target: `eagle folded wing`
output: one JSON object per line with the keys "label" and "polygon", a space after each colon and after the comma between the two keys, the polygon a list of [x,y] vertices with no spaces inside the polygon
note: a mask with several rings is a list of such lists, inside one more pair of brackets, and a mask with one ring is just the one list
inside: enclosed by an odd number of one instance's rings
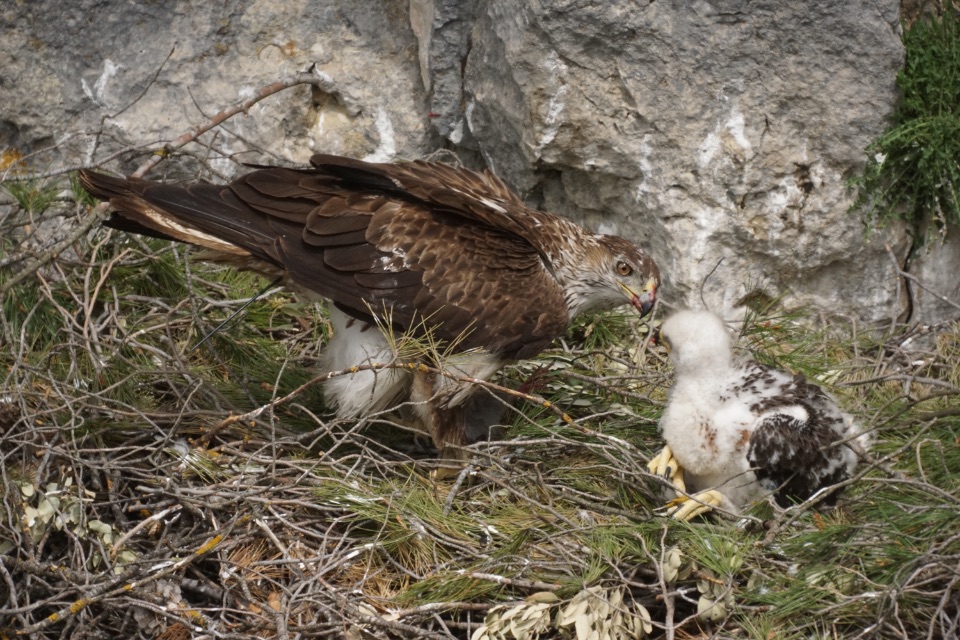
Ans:
{"label": "eagle folded wing", "polygon": [[228,186],[194,185],[186,188],[140,181],[128,181],[86,171],[82,176],[92,192],[110,197],[117,211],[107,225],[160,237],[191,242],[211,249],[219,260],[250,267],[236,256],[254,259],[263,273],[284,275],[289,284],[333,300],[339,308],[358,320],[373,321],[372,313],[385,315],[401,329],[429,325],[437,339],[459,342],[464,349],[481,347],[513,358],[536,354],[567,328],[562,287],[544,270],[540,251],[511,230],[519,226],[501,213],[502,206],[524,206],[502,182],[490,175],[433,164],[377,165],[331,156],[317,156],[312,163],[327,172],[269,167],[243,176]]}

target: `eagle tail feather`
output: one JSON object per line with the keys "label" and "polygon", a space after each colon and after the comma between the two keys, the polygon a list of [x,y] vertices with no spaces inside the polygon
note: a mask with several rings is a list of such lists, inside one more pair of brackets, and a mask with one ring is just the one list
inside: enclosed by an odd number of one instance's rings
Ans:
{"label": "eagle tail feather", "polygon": [[227,189],[210,185],[198,185],[183,187],[153,183],[135,178],[119,178],[88,170],[80,170],[79,175],[81,185],[94,197],[109,202],[113,211],[105,226],[148,236],[191,244],[220,253],[235,256],[251,256],[270,262],[275,262],[260,248],[272,238],[266,232],[266,218],[230,196]]}

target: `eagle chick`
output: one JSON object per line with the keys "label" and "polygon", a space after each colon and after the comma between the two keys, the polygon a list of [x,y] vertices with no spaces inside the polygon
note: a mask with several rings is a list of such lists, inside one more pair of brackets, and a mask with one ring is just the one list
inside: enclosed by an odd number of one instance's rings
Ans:
{"label": "eagle chick", "polygon": [[782,508],[809,498],[822,489],[851,477],[857,463],[856,447],[864,446],[866,438],[830,395],[798,374],[792,374],[749,360],[739,361],[733,357],[731,339],[721,319],[710,312],[681,311],[668,318],[661,327],[661,341],[667,348],[677,376],[660,424],[667,447],[648,464],[651,472],[671,478],[679,495],[670,514],[686,521],[715,506],[735,513],[751,503],[771,495]]}

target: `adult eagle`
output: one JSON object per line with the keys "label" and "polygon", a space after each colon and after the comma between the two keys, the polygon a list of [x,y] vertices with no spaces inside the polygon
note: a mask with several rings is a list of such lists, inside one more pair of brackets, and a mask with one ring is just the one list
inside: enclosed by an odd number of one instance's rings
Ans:
{"label": "adult eagle", "polygon": [[[487,379],[508,362],[535,356],[568,328],[580,313],[632,303],[643,316],[653,308],[660,277],[656,264],[644,251],[622,237],[594,234],[566,219],[529,208],[495,175],[426,162],[379,164],[330,155],[314,155],[309,168],[259,168],[227,185],[196,184],[183,187],[80,171],[81,184],[94,196],[111,204],[113,214],[104,224],[122,230],[194,244],[207,250],[202,257],[277,278],[301,294],[330,299],[334,334],[324,353],[326,369],[336,371],[370,363],[392,363],[396,358],[380,327],[431,334],[432,338],[454,348],[444,367],[460,376]],[[501,414],[502,402],[475,385],[429,371],[394,369],[360,371],[328,381],[324,394],[342,417],[357,417],[404,403],[432,436],[443,458],[460,458],[460,447],[484,435]]]}
{"label": "adult eagle", "polygon": [[660,329],[660,340],[667,348],[677,376],[660,424],[667,445],[648,465],[651,472],[672,479],[678,497],[670,514],[685,521],[715,506],[734,512],[757,500],[772,496],[781,507],[809,498],[822,489],[851,477],[858,460],[854,447],[865,446],[866,438],[830,395],[798,374],[794,375],[749,360],[735,361],[732,351],[731,340],[722,320],[710,312],[682,311],[667,318]]}

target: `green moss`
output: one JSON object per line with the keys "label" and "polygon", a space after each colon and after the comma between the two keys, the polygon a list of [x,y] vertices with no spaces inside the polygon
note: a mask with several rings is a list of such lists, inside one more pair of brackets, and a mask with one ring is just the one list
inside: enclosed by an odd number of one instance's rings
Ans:
{"label": "green moss", "polygon": [[854,207],[864,209],[878,223],[894,220],[904,220],[913,227],[918,241],[935,229],[945,232],[946,224],[960,224],[960,23],[954,2],[946,0],[941,16],[925,15],[904,32],[903,41],[906,52],[905,64],[897,77],[900,99],[891,127],[868,148],[868,160],[862,177],[857,181],[860,191]]}

